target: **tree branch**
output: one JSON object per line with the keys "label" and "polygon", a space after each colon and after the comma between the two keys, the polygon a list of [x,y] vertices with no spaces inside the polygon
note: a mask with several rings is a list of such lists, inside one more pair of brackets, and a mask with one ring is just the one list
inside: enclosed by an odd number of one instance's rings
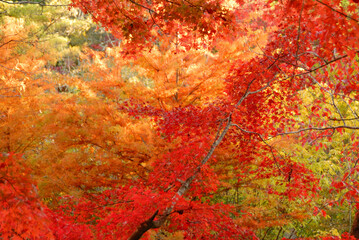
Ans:
{"label": "tree branch", "polygon": [[358,20],[353,18],[346,14],[344,14],[344,13],[337,10],[325,3],[319,0],[314,0],[317,2],[325,6],[335,12],[355,22],[358,24],[359,24],[359,21]]}
{"label": "tree branch", "polygon": [[133,233],[129,239],[130,240],[136,240],[140,239],[143,235],[145,233],[150,229],[155,228],[161,227],[159,226],[154,221],[155,218],[158,214],[159,210],[155,210],[157,211],[147,220],[141,224],[139,228]]}
{"label": "tree branch", "polygon": [[37,5],[35,4],[42,6],[60,7],[68,7],[69,5],[65,4],[67,5],[48,5],[44,3],[46,2],[42,1],[38,1],[40,2],[34,1],[10,1],[0,0],[0,2],[7,4],[16,5],[26,4],[30,4]]}

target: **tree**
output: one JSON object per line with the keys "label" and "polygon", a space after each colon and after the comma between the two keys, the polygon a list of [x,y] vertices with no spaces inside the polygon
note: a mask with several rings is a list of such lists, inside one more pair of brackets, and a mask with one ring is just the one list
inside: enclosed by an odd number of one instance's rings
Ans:
{"label": "tree", "polygon": [[[236,4],[252,9],[261,6],[264,10],[260,20],[253,21],[244,26],[254,29],[262,27],[274,29],[269,38],[267,45],[257,52],[258,57],[245,61],[239,59],[233,63],[231,70],[226,78],[225,89],[227,96],[203,109],[192,106],[180,107],[157,116],[160,133],[169,141],[182,140],[177,150],[169,153],[168,158],[174,168],[172,176],[174,187],[172,196],[164,209],[154,209],[132,234],[132,239],[137,239],[149,229],[162,226],[174,214],[179,203],[190,196],[189,190],[196,192],[197,177],[205,184],[212,181],[205,178],[208,162],[219,145],[227,146],[231,143],[238,143],[239,139],[248,138],[264,158],[260,166],[274,170],[268,177],[280,178],[284,189],[274,192],[292,199],[296,196],[308,196],[307,193],[318,190],[308,182],[313,182],[314,176],[302,165],[280,156],[266,139],[289,134],[299,134],[302,141],[307,142],[344,129],[357,129],[355,111],[344,114],[337,106],[339,100],[352,109],[356,103],[356,76],[357,66],[355,55],[358,49],[357,34],[358,21],[356,11],[357,6],[353,3],[342,4],[338,1],[316,1],[291,1],[237,2]],[[211,40],[223,37],[229,39],[228,31],[216,27],[228,22],[231,26],[230,30],[244,28],[243,22],[233,19],[245,19],[248,15],[241,15],[238,7],[224,7],[228,2],[210,2],[223,6],[209,10],[204,2],[193,3],[185,2],[132,2],[111,3],[99,2],[95,5],[85,1],[76,1],[74,6],[80,6],[84,11],[92,13],[95,20],[100,22],[120,37],[137,44],[148,45],[161,34],[168,34],[173,36],[171,40],[178,41],[180,46],[197,46],[191,43],[196,42],[195,34],[206,36]],[[306,104],[301,97],[302,91],[317,86],[323,94],[312,103]],[[310,105],[312,113],[307,122],[298,121],[299,106],[307,107]],[[154,114],[147,104],[132,104],[129,109],[137,115],[146,111],[150,114]],[[328,101],[328,97],[325,93],[329,93],[329,99],[335,110],[323,113],[324,117],[318,114],[322,102]],[[164,179],[169,177],[159,177],[167,171],[159,169],[161,160],[158,160],[156,179]],[[217,28],[214,35],[212,29],[207,29],[197,17],[211,22],[205,26]],[[184,17],[180,27],[176,27],[176,23],[184,14],[191,17]],[[250,156],[248,147],[240,150],[244,156]],[[337,123],[329,122],[332,117],[342,120]],[[178,164],[178,162],[186,162],[186,167]],[[330,69],[335,69],[333,75],[329,75]],[[220,14],[225,17],[221,20],[217,19]],[[202,14],[196,15],[199,8]],[[177,36],[186,36],[185,40]],[[208,44],[205,40],[200,44]],[[198,29],[194,26],[200,25]]]}
{"label": "tree", "polygon": [[41,238],[54,239],[52,233],[49,229],[50,221],[44,212],[44,208],[37,197],[36,191],[36,187],[32,182],[28,173],[29,169],[25,167],[20,162],[21,157],[11,154],[1,157],[0,177],[1,201],[0,215],[3,220],[0,225],[1,234],[1,238],[25,239],[23,238],[41,239]]}
{"label": "tree", "polygon": [[204,42],[209,42],[217,36],[224,36],[233,33],[238,30],[236,22],[238,20],[232,10],[237,3],[213,1],[214,2],[207,2],[201,1],[190,2],[172,1],[174,2],[160,1],[153,2],[139,1],[118,1],[120,2],[102,1],[95,2],[87,1],[73,1],[73,6],[78,7],[85,13],[91,14],[94,21],[102,24],[105,28],[110,29],[113,34],[125,43],[129,43],[125,51],[130,52],[136,52],[136,46],[149,46],[161,36],[165,35],[172,39],[176,38],[180,40],[182,44],[187,47],[203,45]]}

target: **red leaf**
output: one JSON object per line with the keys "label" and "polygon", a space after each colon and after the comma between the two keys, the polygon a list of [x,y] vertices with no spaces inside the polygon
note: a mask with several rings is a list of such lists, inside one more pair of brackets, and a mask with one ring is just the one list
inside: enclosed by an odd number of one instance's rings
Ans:
{"label": "red leaf", "polygon": [[324,217],[326,217],[327,214],[326,213],[323,209],[321,211]]}

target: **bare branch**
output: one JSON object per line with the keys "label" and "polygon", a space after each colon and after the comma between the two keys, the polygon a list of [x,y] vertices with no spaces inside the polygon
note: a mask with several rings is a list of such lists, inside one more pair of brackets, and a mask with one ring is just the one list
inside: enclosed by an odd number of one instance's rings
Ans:
{"label": "bare branch", "polygon": [[133,0],[129,0],[130,2],[142,8],[144,8],[148,10],[150,12],[156,12],[150,8],[145,6],[138,3]]}
{"label": "bare branch", "polygon": [[318,127],[312,127],[304,128],[293,131],[285,132],[276,134],[276,135],[271,137],[265,140],[267,140],[267,141],[276,137],[279,136],[294,134],[297,134],[302,132],[314,130],[317,131],[335,130],[338,129],[344,129],[359,130],[359,127],[343,125],[339,125],[341,126],[336,126]]}
{"label": "bare branch", "polygon": [[62,4],[58,5],[57,4],[53,5],[48,5],[44,3],[46,2],[42,1],[38,1],[40,2],[34,1],[10,1],[0,0],[0,2],[7,4],[15,5],[28,4],[38,5],[42,6],[57,7],[66,7],[70,6],[66,4],[64,5],[60,5]]}

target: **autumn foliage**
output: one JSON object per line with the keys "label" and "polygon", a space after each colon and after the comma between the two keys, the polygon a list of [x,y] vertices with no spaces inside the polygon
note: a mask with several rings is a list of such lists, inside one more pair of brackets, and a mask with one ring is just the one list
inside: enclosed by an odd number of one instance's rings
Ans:
{"label": "autumn foliage", "polygon": [[[299,225],[319,218],[328,219],[330,210],[347,204],[351,208],[358,207],[358,124],[359,18],[357,1],[321,0],[255,1],[208,1],[74,0],[72,6],[80,9],[121,41],[119,46],[111,46],[102,51],[86,48],[82,49],[76,69],[69,74],[52,71],[53,56],[40,49],[48,47],[34,35],[34,27],[14,18],[5,18],[1,26],[0,53],[0,134],[0,239],[261,239],[315,236],[324,239],[355,239],[351,234],[331,231],[305,235]],[[276,234],[270,231],[280,229]]]}

